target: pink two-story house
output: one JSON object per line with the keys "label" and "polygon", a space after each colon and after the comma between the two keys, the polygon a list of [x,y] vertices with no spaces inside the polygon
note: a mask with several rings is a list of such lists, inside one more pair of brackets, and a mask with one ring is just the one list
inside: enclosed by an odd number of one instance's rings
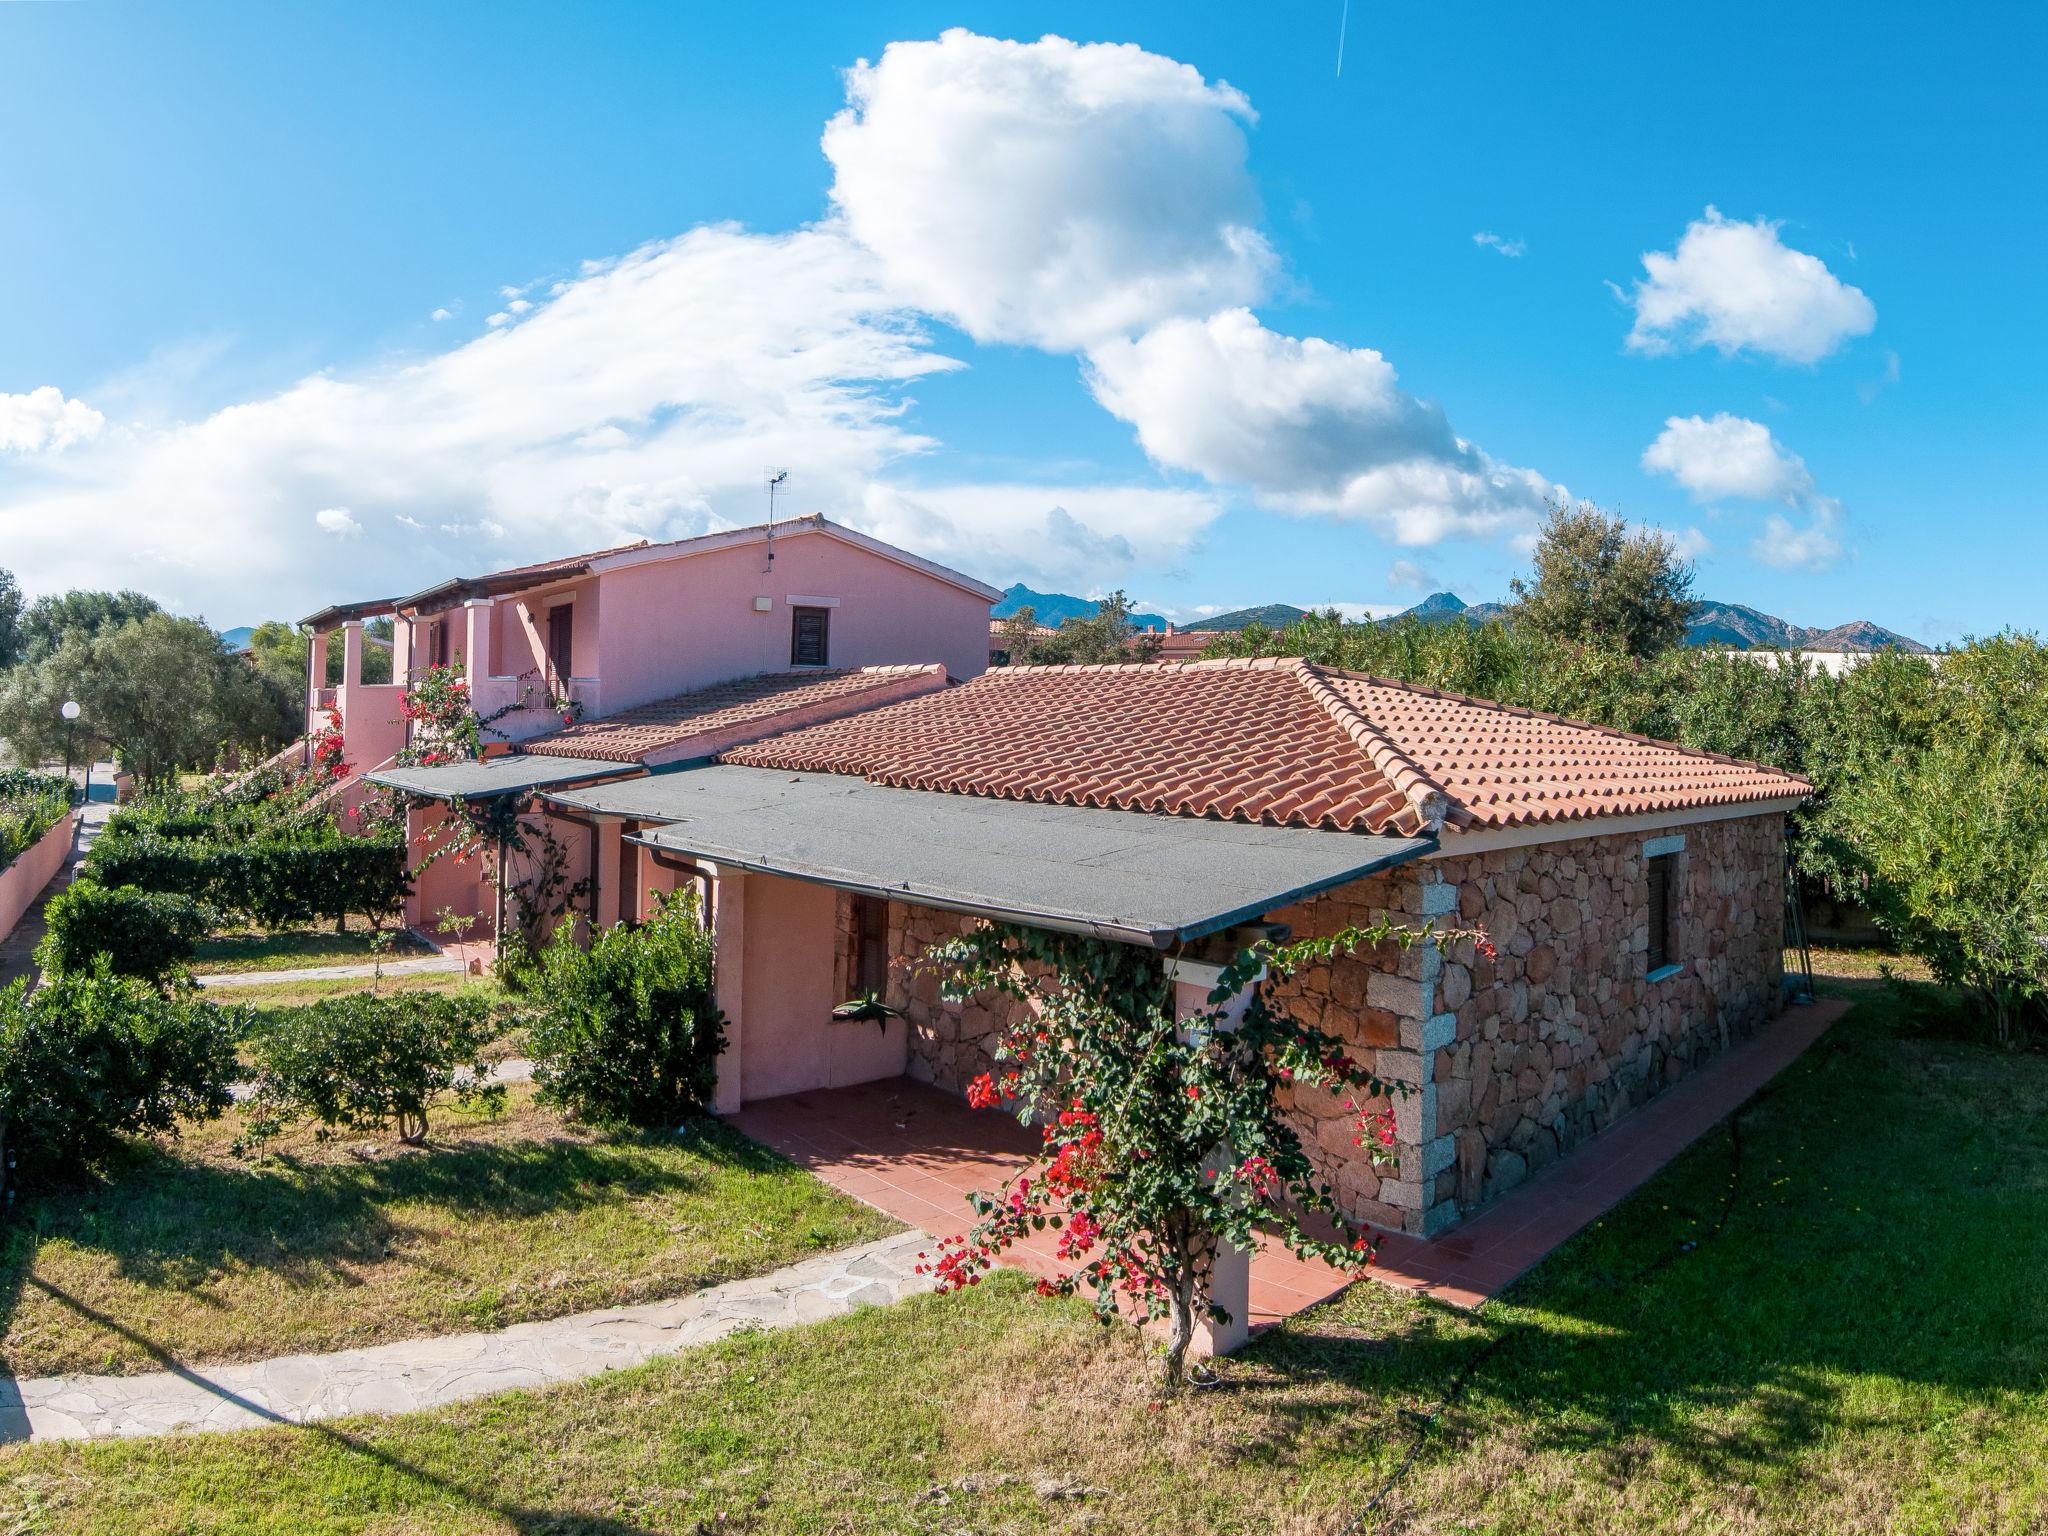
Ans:
{"label": "pink two-story house", "polygon": [[[518,763],[468,767],[558,785],[620,775],[726,746],[981,673],[986,666],[987,607],[1000,594],[981,582],[818,516],[661,543],[638,543],[436,584],[411,595],[329,607],[303,621],[312,636],[307,709],[309,735],[323,729],[330,708],[340,711],[351,775],[335,795],[352,809],[373,778],[391,772],[415,731],[402,712],[406,684],[438,664],[461,672],[477,714],[492,721],[486,750],[517,749]],[[438,913],[493,917],[493,894],[474,867],[447,863],[423,871],[407,920],[430,927]],[[364,622],[386,614],[393,619],[393,683],[363,682]],[[509,792],[467,779],[450,764],[437,798]],[[413,811],[415,841],[424,853],[439,815],[431,809]],[[320,687],[337,635],[344,652],[339,686]],[[410,791],[436,796],[429,781],[411,781]],[[565,711],[579,722],[564,731]]]}

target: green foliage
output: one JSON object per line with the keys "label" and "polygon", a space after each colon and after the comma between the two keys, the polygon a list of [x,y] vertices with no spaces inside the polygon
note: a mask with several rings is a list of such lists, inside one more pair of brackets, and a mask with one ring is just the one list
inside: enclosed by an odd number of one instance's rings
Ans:
{"label": "green foliage", "polygon": [[91,970],[96,960],[104,956],[114,974],[161,984],[190,963],[199,942],[215,926],[215,913],[186,895],[148,891],[132,886],[108,887],[82,877],[45,905],[47,933],[35,956],[45,971],[72,972]]}
{"label": "green foliage", "polygon": [[576,944],[574,919],[564,919],[538,960],[537,1011],[529,1026],[529,1042],[543,1099],[597,1124],[673,1125],[708,1106],[716,1083],[716,1060],[724,1045],[724,1022],[715,1004],[712,940],[701,922],[693,893],[666,896],[653,915],[639,927],[620,925],[597,932],[586,949]]}
{"label": "green foliage", "polygon": [[73,590],[60,595],[52,594],[36,599],[20,620],[20,660],[33,663],[55,653],[70,638],[87,640],[162,611],[158,602],[133,590],[118,592]]}
{"label": "green foliage", "polygon": [[1130,620],[1135,606],[1120,589],[1100,600],[1096,613],[1088,618],[1069,618],[1048,635],[1038,635],[1035,610],[1027,605],[1005,620],[998,647],[1006,653],[1009,665],[1040,664],[1099,664],[1149,660],[1157,653],[1160,641],[1156,635],[1137,629]]}
{"label": "green foliage", "polygon": [[126,885],[187,896],[220,912],[274,930],[357,914],[379,924],[397,913],[409,888],[403,832],[392,827],[357,836],[344,835],[329,822],[296,829],[273,828],[251,837],[229,831],[220,836],[171,835],[146,825],[125,825],[118,815],[94,845],[83,866],[88,876],[109,887]]}
{"label": "green foliage", "polygon": [[70,810],[73,785],[60,776],[40,774],[20,769],[0,768],[0,869],[4,869],[35,844]]}
{"label": "green foliage", "polygon": [[1573,642],[1614,646],[1631,655],[1650,656],[1681,642],[1693,604],[1693,570],[1668,535],[1652,529],[1634,529],[1588,502],[1572,507],[1554,503],[1538,539],[1532,579],[1512,581],[1514,623],[1541,635]]}
{"label": "green foliage", "polygon": [[992,990],[1020,1001],[994,1041],[997,1069],[969,1086],[969,1102],[983,1108],[1008,1099],[1023,1122],[1045,1126],[1047,1165],[1001,1191],[973,1198],[979,1221],[966,1237],[946,1239],[932,1269],[942,1290],[974,1283],[1002,1251],[1050,1227],[1061,1228],[1054,1250],[1073,1270],[1040,1286],[1046,1292],[1090,1292],[1104,1322],[1123,1308],[1170,1321],[1166,1385],[1178,1388],[1197,1311],[1227,1322],[1208,1294],[1218,1240],[1248,1251],[1267,1232],[1303,1256],[1354,1269],[1369,1261],[1373,1240],[1352,1225],[1282,1103],[1283,1091],[1304,1086],[1377,1100],[1377,1107],[1352,1101],[1359,1144],[1383,1155],[1394,1145],[1391,1100],[1405,1090],[1381,1082],[1349,1055],[1343,1040],[1287,1015],[1273,999],[1273,983],[1296,970],[1369,945],[1485,941],[1483,935],[1426,932],[1389,922],[1288,945],[1258,944],[1226,968],[1205,1009],[1177,1014],[1175,986],[1152,953],[1132,946],[1017,925],[983,924],[932,951],[946,999],[960,1002]]}
{"label": "green foliage", "polygon": [[[301,730],[302,703],[227,651],[219,636],[201,622],[154,612],[112,627],[75,626],[61,631],[60,642],[46,652],[30,645],[29,660],[0,676],[0,734],[21,761],[50,761],[62,757],[73,735],[77,751],[111,750],[146,782],[212,763],[222,743],[258,750],[295,738]],[[58,711],[67,698],[82,705],[75,731],[68,730]]]}
{"label": "green foliage", "polygon": [[0,671],[10,667],[19,659],[22,641],[20,622],[24,606],[21,592],[16,579],[10,571],[0,568]]}
{"label": "green foliage", "polygon": [[257,1074],[243,1146],[260,1146],[293,1121],[314,1117],[325,1130],[389,1126],[405,1143],[416,1144],[427,1135],[427,1110],[441,1102],[474,1113],[502,1113],[507,1095],[502,1084],[491,1083],[480,1053],[493,1036],[490,1010],[481,996],[410,992],[385,995],[349,993],[299,1008],[272,1012],[250,1040]]}
{"label": "green foliage", "polygon": [[[91,969],[52,975],[32,994],[22,981],[0,991],[0,1143],[23,1179],[74,1175],[103,1163],[125,1135],[174,1133],[180,1120],[217,1117],[230,1103],[229,1084],[237,1074],[236,1041],[246,1023],[244,1016],[184,996],[166,996],[137,979],[114,976],[102,962]],[[0,1159],[0,1180],[5,1180],[6,1161]]]}

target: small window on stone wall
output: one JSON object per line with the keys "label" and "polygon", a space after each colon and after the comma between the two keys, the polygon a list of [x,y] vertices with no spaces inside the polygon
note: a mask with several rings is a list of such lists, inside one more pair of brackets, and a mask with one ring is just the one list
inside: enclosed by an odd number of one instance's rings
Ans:
{"label": "small window on stone wall", "polygon": [[888,971],[888,906],[885,899],[857,894],[853,899],[850,967],[854,997],[883,997],[887,991]]}
{"label": "small window on stone wall", "polygon": [[1676,878],[1680,854],[1673,852],[1653,855],[1645,860],[1648,889],[1648,943],[1647,968],[1651,975],[1674,968],[1680,963],[1676,926],[1678,900]]}

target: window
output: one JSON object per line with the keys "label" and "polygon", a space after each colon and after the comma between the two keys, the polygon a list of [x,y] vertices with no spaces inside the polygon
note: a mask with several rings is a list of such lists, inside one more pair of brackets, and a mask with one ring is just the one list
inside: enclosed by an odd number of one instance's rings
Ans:
{"label": "window", "polygon": [[573,603],[564,603],[548,609],[546,647],[548,663],[557,680],[566,683],[573,675],[573,632],[575,607]]}
{"label": "window", "polygon": [[857,894],[853,899],[849,976],[854,996],[883,998],[886,994],[888,978],[888,908],[886,899]]}
{"label": "window", "polygon": [[791,665],[824,667],[829,664],[829,608],[799,606],[792,609]]}
{"label": "window", "polygon": [[1680,855],[1674,851],[1649,856],[1645,861],[1648,889],[1648,941],[1647,968],[1652,980],[1661,972],[1675,971],[1679,964],[1676,924],[1678,899],[1676,877]]}

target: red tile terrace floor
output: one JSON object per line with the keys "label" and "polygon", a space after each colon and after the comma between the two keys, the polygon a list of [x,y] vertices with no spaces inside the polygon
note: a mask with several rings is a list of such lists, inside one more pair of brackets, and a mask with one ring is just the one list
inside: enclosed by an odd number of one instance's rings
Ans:
{"label": "red tile terrace floor", "polygon": [[[1602,1216],[1790,1064],[1848,1008],[1840,999],[1788,1009],[1771,1028],[1721,1055],[1614,1126],[1448,1232],[1428,1241],[1393,1232],[1384,1236],[1369,1278],[1469,1309],[1494,1296],[1585,1226]],[[1000,1112],[971,1110],[957,1097],[903,1077],[841,1089],[821,1090],[754,1102],[728,1118],[737,1129],[782,1153],[828,1183],[934,1236],[960,1232],[969,1224],[968,1193],[996,1189],[1031,1163],[1039,1136]],[[1253,1256],[1249,1320],[1254,1331],[1329,1298],[1349,1283],[1341,1271],[1301,1261],[1269,1241]],[[1043,1242],[1015,1250],[1006,1261],[1035,1274],[1055,1272],[1051,1233]]]}

